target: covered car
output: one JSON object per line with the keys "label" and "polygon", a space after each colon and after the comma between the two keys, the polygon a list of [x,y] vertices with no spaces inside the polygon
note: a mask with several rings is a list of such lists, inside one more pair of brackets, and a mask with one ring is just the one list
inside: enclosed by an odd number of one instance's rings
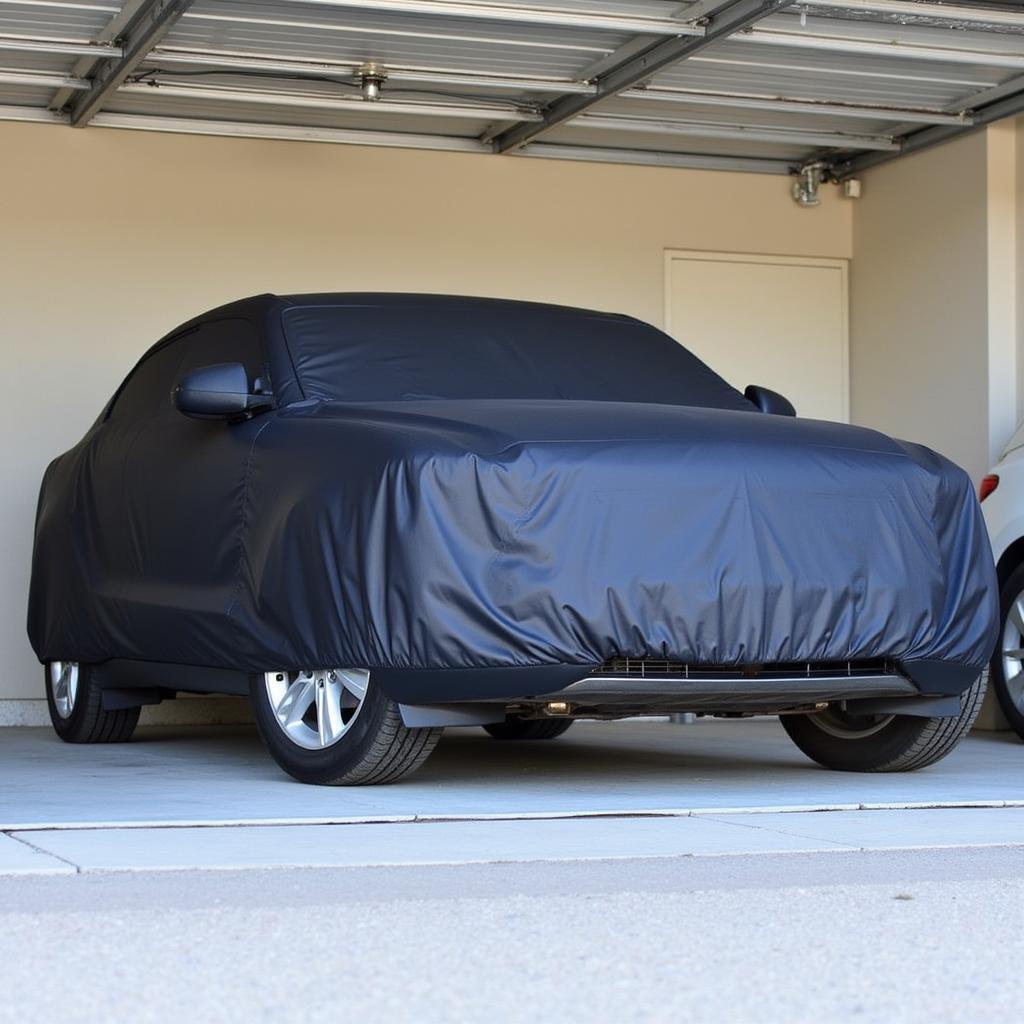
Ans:
{"label": "covered car", "polygon": [[175,330],[146,353],[81,442],[49,465],[38,510],[29,615],[30,641],[44,665],[53,723],[68,740],[127,739],[143,704],[183,691],[249,693],[266,746],[285,769],[305,782],[390,782],[421,764],[447,725],[482,725],[499,738],[548,738],[579,718],[691,711],[703,714],[777,713],[799,747],[827,767],[866,770],[918,768],[943,756],[970,726],[984,691],[982,672],[993,647],[997,605],[991,552],[970,481],[963,471],[935,452],[856,426],[797,418],[782,397],[758,387],[740,393],[664,332],[629,317],[532,303],[433,295],[324,294],[255,297],[213,310]]}

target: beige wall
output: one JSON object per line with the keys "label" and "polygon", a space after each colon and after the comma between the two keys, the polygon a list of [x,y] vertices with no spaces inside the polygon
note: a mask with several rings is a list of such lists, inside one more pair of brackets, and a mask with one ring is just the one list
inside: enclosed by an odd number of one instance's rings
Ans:
{"label": "beige wall", "polygon": [[1018,382],[1020,368],[1018,326],[1018,277],[1019,249],[1017,241],[1019,174],[1017,156],[1017,123],[1008,119],[991,127],[986,131],[987,291],[987,318],[989,390],[988,422],[989,435],[988,462],[990,466],[997,461],[1020,420],[1018,405],[1021,396]]}
{"label": "beige wall", "polygon": [[1019,253],[1024,253],[1024,163],[1017,152],[1024,149],[1024,133],[1010,120],[963,139],[868,171],[863,180],[863,198],[854,205],[854,256],[851,279],[851,383],[853,420],[925,443],[959,462],[978,480],[996,460],[1024,412],[1024,359],[1017,358],[1024,345],[1018,297],[1024,276]]}
{"label": "beige wall", "polygon": [[988,468],[988,434],[986,134],[980,132],[956,142],[876,168],[863,176],[863,195],[854,208],[854,257],[851,274],[851,412],[853,421],[876,427],[896,436],[925,443],[952,458],[977,478]]}
{"label": "beige wall", "polygon": [[1017,419],[1024,421],[1024,117],[1020,117],[1014,124],[1016,135],[1015,160],[1016,181],[1015,200],[1016,286],[1016,325],[1018,358],[1016,379],[1017,383]]}
{"label": "beige wall", "polygon": [[3,458],[0,481],[0,642],[5,655],[0,698],[40,696],[39,675],[23,634],[35,493],[45,462],[77,440],[140,352],[166,330],[200,310],[242,295],[267,291],[394,289],[465,292],[553,301],[623,311],[660,323],[663,307],[663,250],[671,248],[844,257],[851,254],[851,206],[828,191],[822,208],[804,211],[790,200],[785,178],[307,144],[0,124],[0,193],[5,199],[0,235],[0,342],[4,347]]}

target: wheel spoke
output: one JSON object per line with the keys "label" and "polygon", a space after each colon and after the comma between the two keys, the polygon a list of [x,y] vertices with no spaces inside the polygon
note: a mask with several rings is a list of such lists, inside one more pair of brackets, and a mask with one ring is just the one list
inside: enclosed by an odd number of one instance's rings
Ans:
{"label": "wheel spoke", "polygon": [[280,703],[276,709],[277,716],[285,728],[301,722],[315,700],[314,681],[310,676],[300,675],[289,687]]}
{"label": "wheel spoke", "polygon": [[49,664],[48,670],[52,699],[57,714],[62,718],[69,718],[73,712],[75,706],[79,681],[79,667],[77,663],[73,662],[54,661]]}
{"label": "wheel spoke", "polygon": [[325,746],[330,742],[331,732],[329,709],[329,699],[326,681],[321,678],[317,680],[315,692],[316,702],[317,729],[320,745]]}
{"label": "wheel spoke", "polygon": [[69,711],[73,710],[77,699],[78,677],[78,673],[77,666],[72,663],[65,663],[65,670],[67,674],[67,680],[66,689]]}
{"label": "wheel spoke", "polygon": [[61,664],[53,687],[55,700],[62,703],[66,701],[68,696],[67,677],[67,670],[65,665]]}
{"label": "wheel spoke", "polygon": [[355,697],[357,703],[365,698],[369,677],[369,672],[364,670],[345,670],[337,670],[334,674],[346,691]]}
{"label": "wheel spoke", "polygon": [[1024,595],[1020,595],[1013,603],[1009,611],[1009,618],[1021,636],[1024,637]]}
{"label": "wheel spoke", "polygon": [[316,694],[318,732],[321,745],[327,746],[334,741],[344,729],[341,707],[341,687],[334,680],[332,674],[325,673],[318,679]]}
{"label": "wheel spoke", "polygon": [[807,720],[828,734],[843,740],[859,740],[883,731],[893,720],[893,716],[884,714],[872,715],[849,714],[843,703],[831,704],[827,710],[807,716]]}
{"label": "wheel spoke", "polygon": [[1010,648],[1003,651],[1004,656],[1013,659],[1020,661],[1024,660],[1024,648]]}
{"label": "wheel spoke", "polygon": [[1016,707],[1024,712],[1024,671],[1020,671],[1005,680],[1006,689],[1008,694]]}

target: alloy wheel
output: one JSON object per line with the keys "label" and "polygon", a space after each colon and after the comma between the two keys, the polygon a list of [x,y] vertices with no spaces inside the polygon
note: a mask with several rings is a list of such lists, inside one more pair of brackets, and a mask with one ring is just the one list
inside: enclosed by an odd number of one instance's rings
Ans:
{"label": "alloy wheel", "polygon": [[847,711],[839,705],[835,704],[820,712],[807,716],[809,720],[820,729],[830,735],[842,739],[862,739],[880,732],[893,720],[893,715],[874,715],[854,714]]}
{"label": "alloy wheel", "polygon": [[54,661],[49,664],[49,675],[54,707],[58,715],[64,719],[70,718],[74,710],[78,694],[79,680],[79,666],[78,662],[62,661]]}
{"label": "alloy wheel", "polygon": [[336,669],[307,670],[295,672],[276,671],[264,673],[264,682],[271,709],[279,726],[292,742],[305,749],[318,750],[333,746],[350,730],[364,704],[369,681],[369,671],[362,669]]}
{"label": "alloy wheel", "polygon": [[1010,605],[1003,627],[1000,649],[1005,690],[1015,708],[1024,714],[1024,592],[1018,594]]}

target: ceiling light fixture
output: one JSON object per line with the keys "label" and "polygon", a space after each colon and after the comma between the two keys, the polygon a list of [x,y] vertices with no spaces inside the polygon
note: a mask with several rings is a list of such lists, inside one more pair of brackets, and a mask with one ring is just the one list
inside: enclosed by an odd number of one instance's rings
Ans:
{"label": "ceiling light fixture", "polygon": [[357,68],[354,76],[361,89],[364,100],[373,102],[380,98],[382,88],[387,78],[387,73],[383,65],[375,62],[365,62]]}

